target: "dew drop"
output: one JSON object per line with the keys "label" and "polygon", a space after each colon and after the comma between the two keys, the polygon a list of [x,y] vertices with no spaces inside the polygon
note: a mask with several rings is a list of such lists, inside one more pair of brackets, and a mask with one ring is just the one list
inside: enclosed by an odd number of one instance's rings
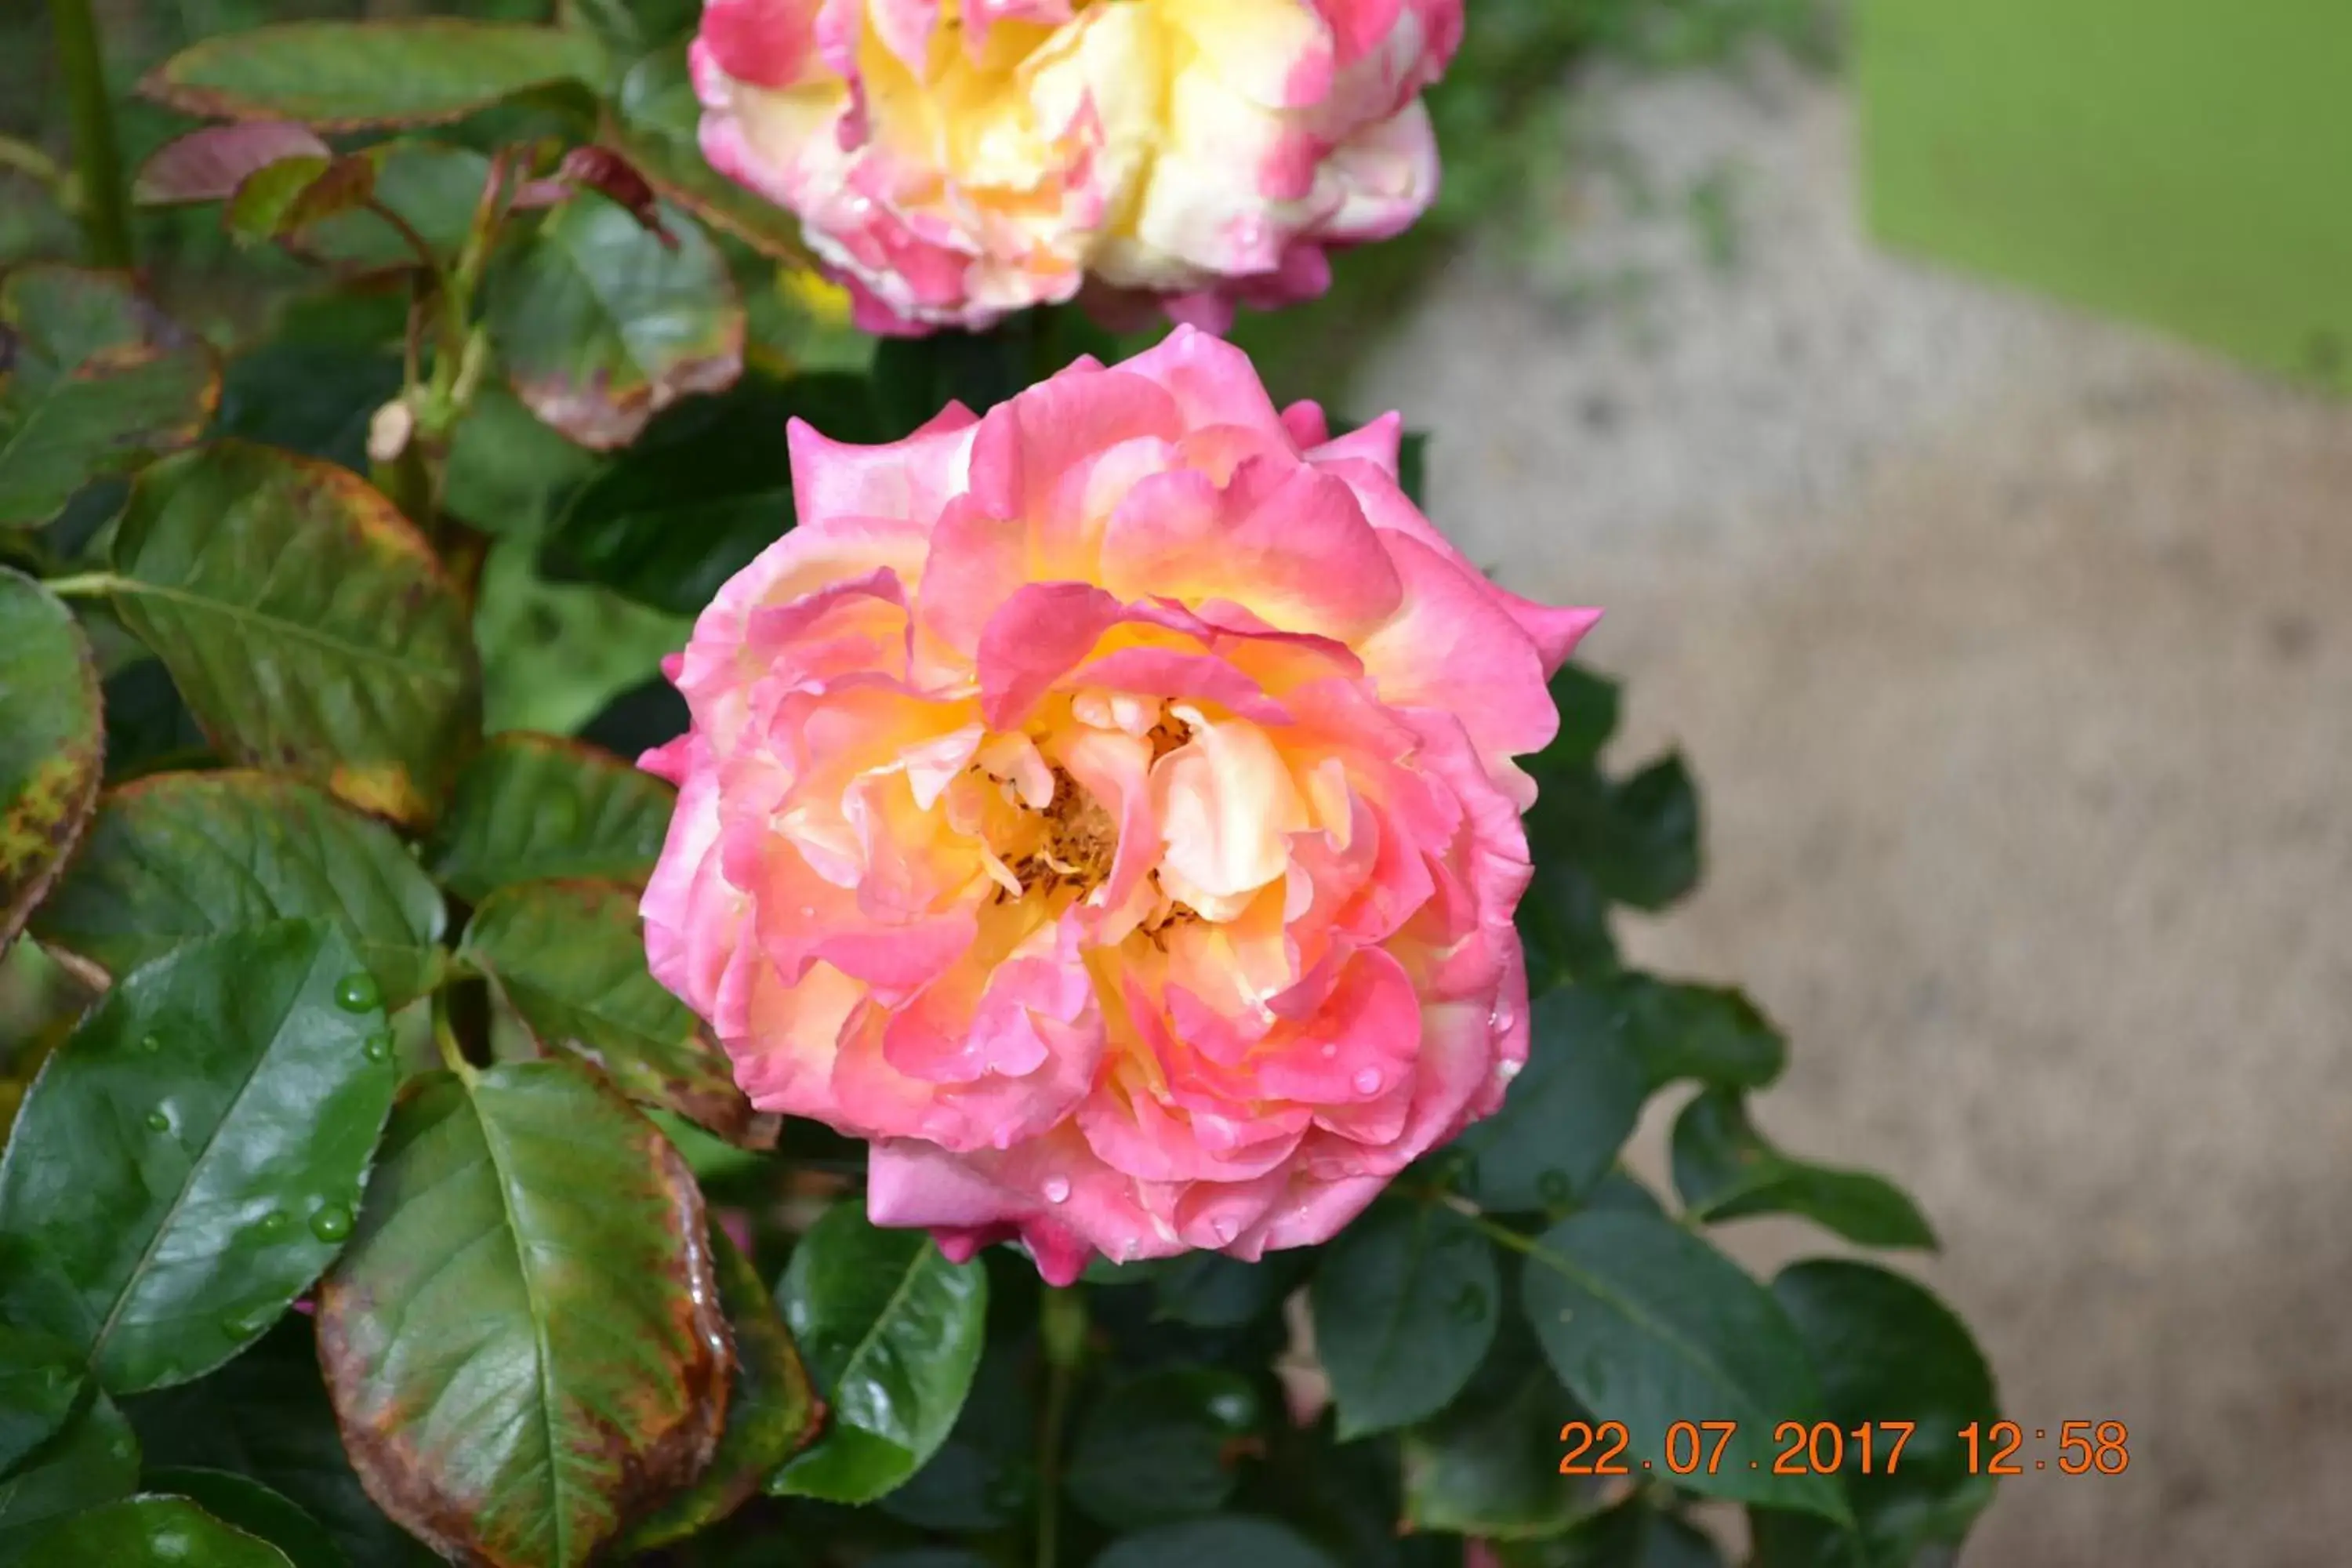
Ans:
{"label": "dew drop", "polygon": [[1045,1179],[1042,1185],[1043,1194],[1049,1203],[1058,1204],[1067,1201],[1071,1189],[1069,1182],[1061,1176],[1054,1176]]}
{"label": "dew drop", "polygon": [[1475,1323],[1486,1315],[1487,1302],[1485,1291],[1475,1284],[1465,1284],[1457,1292],[1449,1304],[1450,1314],[1457,1321],[1465,1323]]}
{"label": "dew drop", "polygon": [[1497,1078],[1504,1082],[1509,1082],[1518,1076],[1524,1066],[1523,1061],[1507,1059],[1498,1064],[1496,1071]]}
{"label": "dew drop", "polygon": [[353,1214],[348,1206],[339,1204],[330,1204],[318,1210],[310,1218],[310,1228],[320,1240],[330,1242],[341,1241],[350,1236],[353,1223]]}
{"label": "dew drop", "polygon": [[1379,1093],[1384,1081],[1381,1074],[1377,1069],[1367,1068],[1358,1071],[1352,1080],[1354,1088],[1358,1093],[1369,1096]]}
{"label": "dew drop", "polygon": [[147,1128],[156,1131],[169,1131],[173,1124],[167,1112],[160,1109],[150,1112],[143,1118]]}
{"label": "dew drop", "polygon": [[278,1315],[273,1310],[262,1310],[241,1313],[231,1313],[221,1320],[220,1326],[224,1332],[233,1339],[244,1340],[257,1336],[268,1328]]}
{"label": "dew drop", "polygon": [[1207,1405],[1207,1412],[1221,1427],[1229,1432],[1240,1432],[1254,1425],[1256,1412],[1255,1400],[1240,1391],[1224,1390],[1212,1396]]}
{"label": "dew drop", "polygon": [[1336,1042],[1327,1042],[1320,1048],[1320,1054],[1326,1059],[1335,1058],[1338,1054],[1339,1048]]}
{"label": "dew drop", "polygon": [[342,977],[338,983],[335,991],[335,1003],[345,1011],[355,1013],[373,1011],[381,1005],[382,997],[380,990],[373,976],[363,972],[358,972]]}
{"label": "dew drop", "polygon": [[138,1044],[141,1050],[148,1055],[159,1054],[163,1047],[163,1041],[160,1036],[154,1033],[148,1033],[142,1037]]}
{"label": "dew drop", "polygon": [[381,1031],[370,1036],[363,1046],[363,1054],[370,1062],[383,1063],[391,1059],[394,1047],[394,1037],[390,1031]]}
{"label": "dew drop", "polygon": [[1220,1244],[1229,1244],[1234,1237],[1237,1228],[1234,1221],[1228,1218],[1221,1217],[1212,1222],[1212,1229]]}
{"label": "dew drop", "polygon": [[290,1223],[290,1216],[283,1211],[272,1211],[262,1218],[258,1223],[257,1228],[265,1235],[274,1236],[283,1232]]}

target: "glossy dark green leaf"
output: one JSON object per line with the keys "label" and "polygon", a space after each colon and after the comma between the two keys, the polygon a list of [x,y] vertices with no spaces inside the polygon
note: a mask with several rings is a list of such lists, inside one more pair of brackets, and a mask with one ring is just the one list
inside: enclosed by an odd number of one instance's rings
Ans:
{"label": "glossy dark green leaf", "polygon": [[444,509],[481,531],[501,539],[536,540],[546,531],[557,506],[594,471],[602,459],[544,425],[503,384],[481,386],[453,437],[446,476]]}
{"label": "glossy dark green leaf", "polygon": [[5,952],[77,844],[92,813],[105,757],[100,688],[87,641],[67,606],[31,579],[0,566],[0,952]]}
{"label": "glossy dark green leaf", "polygon": [[[1591,1518],[1548,1547],[1542,1559],[1543,1568],[1724,1568],[1726,1559],[1712,1541],[1691,1522],[1661,1510],[1650,1497],[1638,1494]],[[1516,1568],[1507,1559],[1503,1568]]]}
{"label": "glossy dark green leaf", "polygon": [[[1937,1548],[1958,1548],[1999,1484],[1990,1476],[1973,1475],[1959,1431],[1971,1422],[1990,1424],[1999,1417],[1994,1383],[1981,1352],[1963,1325],[1937,1297],[1907,1279],[1864,1262],[1822,1259],[1792,1264],[1775,1279],[1771,1291],[1802,1336],[1825,1392],[1828,1416],[1848,1432],[1842,1479],[1859,1525],[1852,1533],[1810,1519],[1759,1511],[1751,1515],[1759,1568],[1910,1568]],[[1877,1463],[1863,1476],[1861,1445],[1849,1435],[1864,1424],[1873,1425]],[[1884,1463],[1895,1436],[1880,1424],[1899,1421],[1915,1424],[1891,1470]]]}
{"label": "glossy dark green leaf", "polygon": [[0,1234],[25,1237],[46,1252],[73,1288],[80,1344],[105,1388],[122,1394],[186,1380],[213,1368],[259,1337],[341,1248],[397,1077],[388,1053],[369,1047],[386,1027],[378,989],[339,932],[320,923],[282,922],[191,942],[119,982],[93,1008],[36,1082],[0,1164]]}
{"label": "glossy dark green leaf", "polygon": [[1604,780],[1571,751],[1543,753],[1529,763],[1540,793],[1527,819],[1531,852],[1538,864],[1562,858],[1589,876],[1608,900],[1654,911],[1672,905],[1696,886],[1701,872],[1701,810],[1695,784],[1679,756],[1666,756],[1619,784]]}
{"label": "glossy dark green leaf", "polygon": [[225,756],[320,783],[351,804],[407,824],[425,821],[453,776],[458,750],[478,723],[479,679],[466,605],[425,541],[381,495],[345,468],[230,440],[161,465],[141,477],[114,538],[115,606],[127,626],[163,658],[190,707]]}
{"label": "glossy dark green leaf", "polygon": [[56,515],[88,480],[131,473],[158,455],[190,444],[209,418],[219,392],[218,366],[210,348],[170,321],[117,276],[36,262],[16,268],[0,281],[0,528],[36,525]]}
{"label": "glossy dark green leaf", "polygon": [[828,1414],[824,1432],[774,1478],[771,1490],[849,1503],[871,1501],[900,1485],[940,1447],[957,1420],[982,1348],[987,1297],[985,1268],[978,1261],[950,1265],[925,1232],[873,1227],[855,1202],[836,1204],[812,1227],[793,1253],[779,1291],[781,1304]]}
{"label": "glossy dark green leaf", "polygon": [[1311,1255],[1296,1249],[1270,1254],[1256,1262],[1246,1262],[1222,1253],[1194,1251],[1149,1264],[1149,1280],[1155,1293],[1155,1317],[1203,1328],[1234,1328],[1275,1312],[1304,1277]]}
{"label": "glossy dark green leaf", "polygon": [[512,731],[491,737],[465,768],[425,857],[433,874],[461,897],[478,903],[501,888],[535,879],[591,879],[641,884],[656,863],[666,837],[676,797],[671,785],[599,748],[562,737]]}
{"label": "glossy dark green leaf", "polygon": [[80,854],[37,917],[34,931],[45,944],[76,954],[117,978],[192,940],[289,919],[320,919],[336,925],[376,980],[388,1010],[396,1009],[436,984],[446,915],[442,898],[392,830],[305,784],[255,772],[158,774],[107,793]]}
{"label": "glossy dark green leaf", "polygon": [[165,61],[140,84],[142,94],[191,115],[230,119],[278,118],[325,128],[422,124],[451,120],[530,89],[563,80],[596,83],[607,69],[604,49],[592,37],[546,26],[421,17],[373,22],[294,21],[205,38]]}
{"label": "glossy dark green leaf", "polygon": [[1241,1516],[1228,1516],[1161,1526],[1120,1538],[1095,1558],[1092,1568],[1339,1568],[1330,1557],[1286,1526],[1270,1520]]}
{"label": "glossy dark green leaf", "polygon": [[275,1546],[295,1568],[350,1568],[350,1562],[325,1529],[296,1505],[251,1478],[230,1471],[203,1467],[151,1467],[142,1480],[146,1491],[188,1499],[215,1519]]}
{"label": "glossy dark green leaf", "polygon": [[723,259],[698,226],[676,209],[663,209],[667,243],[623,206],[593,192],[581,192],[555,209],[533,235],[501,251],[488,289],[487,320],[510,386],[541,420],[583,446],[604,451],[634,441],[655,414],[684,395],[720,391],[734,382],[741,368],[745,318]]}
{"label": "glossy dark green leaf", "polygon": [[1400,1434],[1405,1523],[1414,1531],[1438,1531],[1499,1540],[1554,1535],[1595,1506],[1597,1481],[1561,1475],[1559,1468],[1564,1450],[1557,1436],[1563,1424],[1580,1414],[1550,1372],[1525,1323],[1514,1322],[1458,1398],[1441,1414]]}
{"label": "glossy dark green leaf", "polygon": [[1431,437],[1427,432],[1409,431],[1402,435],[1399,444],[1398,484],[1400,489],[1418,506],[1426,507],[1427,452]]}
{"label": "glossy dark green leaf", "polygon": [[86,1383],[85,1359],[77,1345],[53,1335],[0,1321],[0,1474],[58,1431],[67,1422]]}
{"label": "glossy dark green leaf", "polygon": [[[363,156],[371,171],[373,204],[398,216],[431,257],[445,264],[455,260],[469,232],[489,172],[489,159],[475,149],[424,140],[404,139],[367,148]],[[415,243],[378,210],[357,210],[311,216],[289,240],[299,254],[338,266],[369,272],[415,268],[423,264]]]}
{"label": "glossy dark green leaf", "polygon": [[723,1309],[734,1344],[736,1365],[729,1394],[725,1427],[709,1462],[692,1486],[635,1523],[614,1551],[617,1559],[681,1540],[728,1516],[761,1490],[765,1480],[813,1436],[819,1415],[806,1371],[767,1286],[715,1222],[708,1231]]}
{"label": "glossy dark green leaf", "polygon": [[215,1518],[189,1499],[162,1495],[145,1495],[108,1503],[55,1523],[41,1533],[27,1550],[34,1560],[67,1563],[105,1564],[105,1568],[293,1568],[285,1553],[267,1542]]}
{"label": "glossy dark green leaf", "polygon": [[1436,1413],[1456,1395],[1487,1354],[1502,1308],[1493,1247],[1465,1216],[1438,1203],[1381,1204],[1352,1224],[1324,1250],[1310,1291],[1318,1357],[1330,1378],[1341,1441],[1418,1420]]}
{"label": "glossy dark green leaf", "polygon": [[247,1352],[202,1380],[130,1399],[124,1405],[150,1465],[224,1468],[251,1478],[289,1500],[325,1530],[354,1568],[424,1568],[435,1559],[380,1511],[367,1497],[345,1454],[321,1376],[310,1319],[290,1313]]}
{"label": "glossy dark green leaf", "polygon": [[156,772],[178,768],[201,768],[213,764],[206,740],[185,706],[160,659],[138,658],[112,673],[100,684],[106,738],[106,784],[129,782]]}
{"label": "glossy dark green leaf", "polygon": [[1672,1136],[1674,1181],[1692,1218],[1712,1223],[1772,1213],[1804,1217],[1859,1245],[1878,1247],[1934,1247],[1935,1235],[1911,1198],[1885,1180],[1872,1173],[1815,1165],[1790,1158],[1762,1138],[1752,1124],[1738,1091],[1714,1089],[1695,1098],[1678,1116]]}
{"label": "glossy dark green leaf", "polygon": [[1463,1159],[1456,1183],[1464,1193],[1489,1210],[1507,1211],[1558,1207],[1580,1199],[1607,1174],[1633,1127],[1651,1087],[1626,1032],[1625,1012],[1614,992],[1593,984],[1565,987],[1539,998],[1533,1006],[1529,1056],[1497,1114],[1466,1131],[1452,1147]]}
{"label": "glossy dark green leaf", "polygon": [[1071,1500],[1089,1516],[1111,1529],[1128,1529],[1213,1514],[1230,1499],[1235,1485],[1236,1444],[1254,1430],[1261,1421],[1258,1398],[1249,1381],[1227,1370],[1201,1367],[1172,1367],[1143,1374],[1107,1390],[1084,1415],[1068,1457],[1065,1479]]}
{"label": "glossy dark green leaf", "polygon": [[1847,1517],[1845,1497],[1831,1477],[1774,1475],[1771,1434],[1779,1422],[1818,1420],[1824,1404],[1803,1342],[1772,1296],[1705,1241],[1670,1222],[1623,1212],[1587,1212],[1569,1216],[1535,1240],[1525,1265],[1521,1290],[1528,1318],[1561,1383],[1596,1419],[1623,1423],[1630,1439],[1621,1461],[1637,1474],[1646,1459],[1656,1474],[1667,1471],[1664,1443],[1673,1423],[1717,1420],[1738,1423],[1713,1475],[1703,1468],[1677,1478],[1677,1484],[1701,1493],[1812,1512],[1835,1521]]}
{"label": "glossy dark green leaf", "polygon": [[1622,963],[1610,924],[1608,902],[1591,879],[1564,854],[1538,853],[1532,881],[1516,913],[1515,923],[1525,947],[1531,993],[1538,996],[1562,984],[1580,982],[1613,973]]}
{"label": "glossy dark green leaf", "polygon": [[1540,765],[1547,768],[1589,767],[1596,763],[1606,742],[1614,735],[1619,722],[1622,700],[1620,683],[1573,661],[1563,665],[1549,682],[1549,693],[1559,715],[1559,731],[1542,754]]}
{"label": "glossy dark green leaf", "polygon": [[782,381],[747,379],[720,397],[688,401],[655,420],[641,438],[576,492],[542,544],[541,567],[551,577],[594,581],[634,600],[676,615],[698,614],[722,584],[793,525],[792,479],[785,434],[790,419],[801,416],[836,440],[881,440],[864,380],[845,374],[816,374]]}
{"label": "glossy dark green leaf", "polygon": [[1596,991],[1614,1010],[1620,1030],[1640,1061],[1652,1090],[1684,1078],[1731,1089],[1759,1089],[1775,1080],[1786,1065],[1787,1046],[1776,1028],[1745,995],[1732,990],[1664,982],[1630,973],[1596,983]]}
{"label": "glossy dark green leaf", "polygon": [[879,1500],[878,1508],[891,1517],[935,1531],[981,1532],[1003,1529],[1033,1518],[1037,1505],[1037,1385],[1032,1341],[1003,1336],[986,1346],[950,1436],[904,1485]]}
{"label": "glossy dark green leaf", "polygon": [[319,1293],[319,1342],[347,1449],[370,1495],[383,1510],[446,1555],[493,1568],[578,1568],[642,1510],[691,1482],[709,1458],[719,1434],[732,1364],[699,1195],[682,1159],[658,1131],[583,1068],[568,1062],[522,1062],[481,1071],[469,1081],[441,1072],[414,1081],[395,1110],[356,1235]]}
{"label": "glossy dark green leaf", "polygon": [[359,473],[366,471],[366,437],[373,415],[399,393],[403,373],[397,354],[366,344],[299,342],[271,339],[237,354],[226,366],[219,412],[211,431],[215,437],[236,437],[333,462]]}
{"label": "glossy dark green leaf", "polygon": [[489,976],[541,1047],[573,1054],[599,1067],[626,1096],[646,1104],[675,1111],[730,1140],[772,1146],[777,1121],[756,1112],[735,1084],[730,1062],[701,1021],[648,973],[635,890],[614,882],[530,882],[502,889],[484,901],[467,926],[459,956]]}
{"label": "glossy dark green leaf", "polygon": [[0,1565],[45,1568],[74,1563],[74,1559],[37,1554],[33,1549],[57,1521],[131,1494],[138,1483],[141,1452],[130,1426],[112,1403],[100,1394],[0,1480]]}
{"label": "glossy dark green leaf", "polygon": [[[775,260],[803,267],[813,265],[793,216],[711,169],[700,151],[697,131],[702,112],[688,68],[686,45],[681,40],[652,50],[628,69],[606,113],[599,141],[623,154],[665,198]],[[614,0],[599,0],[609,9]]]}

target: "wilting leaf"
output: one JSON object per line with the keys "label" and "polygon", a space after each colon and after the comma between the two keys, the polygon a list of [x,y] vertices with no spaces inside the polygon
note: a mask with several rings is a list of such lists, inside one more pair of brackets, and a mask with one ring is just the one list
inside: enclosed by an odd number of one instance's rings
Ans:
{"label": "wilting leaf", "polygon": [[563,879],[597,879],[639,883],[649,874],[663,845],[676,799],[672,786],[595,746],[557,736],[511,731],[491,737],[460,773],[455,794],[428,852],[426,863],[440,880],[469,901],[479,902],[499,888],[525,881]]}
{"label": "wilting leaf", "polygon": [[0,284],[0,527],[35,525],[55,516],[89,479],[131,473],[158,455],[190,444],[203,428],[219,395],[219,372],[211,349],[173,324],[117,277],[54,265],[32,264],[16,268]]}
{"label": "wilting leaf", "polygon": [[68,1289],[75,1321],[40,1325],[73,1337],[109,1391],[126,1394],[197,1377],[257,1339],[341,1248],[397,1076],[390,1058],[376,988],[339,933],[319,923],[285,922],[194,942],[118,983],[92,1009],[34,1085],[0,1165],[0,1237],[29,1242]]}
{"label": "wilting leaf", "polygon": [[732,1362],[699,1196],[683,1160],[656,1129],[582,1068],[570,1062],[509,1063],[463,1079],[442,1072],[414,1081],[395,1110],[356,1236],[319,1294],[319,1342],[348,1451],[377,1505],[446,1556],[489,1568],[579,1568],[617,1533],[634,1513],[693,1480],[709,1459],[723,1426]]}
{"label": "wilting leaf", "polygon": [[534,235],[502,253],[488,287],[488,321],[511,386],[540,418],[583,446],[607,450],[633,440],[655,414],[682,395],[721,390],[740,372],[745,319],[723,260],[698,226],[682,214],[664,209],[669,245],[622,206],[597,194],[583,192],[553,211]]}
{"label": "wilting leaf", "polygon": [[38,912],[35,931],[45,944],[79,955],[117,978],[189,941],[287,919],[320,919],[336,925],[380,984],[387,1008],[396,1009],[428,989],[438,979],[446,910],[442,898],[391,829],[302,784],[254,772],[158,774],[108,793],[72,869]]}
{"label": "wilting leaf", "polygon": [[92,810],[103,765],[104,735],[97,676],[84,635],[65,605],[29,578],[0,567],[0,952],[6,949],[79,838]]}
{"label": "wilting leaf", "polygon": [[667,200],[775,260],[802,267],[814,267],[793,215],[712,170],[701,153],[697,130],[702,113],[688,70],[686,47],[682,42],[645,55],[625,74],[615,100],[607,109],[599,140],[625,157]]}
{"label": "wilting leaf", "polygon": [[332,154],[326,142],[306,126],[286,121],[251,121],[206,127],[167,142],[139,169],[132,189],[133,199],[147,205],[227,201],[254,173],[288,158],[327,158]]}
{"label": "wilting leaf", "polygon": [[114,539],[115,605],[126,625],[163,658],[191,709],[225,757],[320,783],[351,804],[407,824],[425,821],[453,776],[459,749],[478,723],[478,675],[465,605],[427,543],[383,497],[345,468],[230,440],[173,460],[141,477]]}
{"label": "wilting leaf", "polygon": [[433,17],[372,22],[294,21],[205,38],[160,65],[140,83],[143,95],[193,115],[240,119],[275,117],[328,129],[422,124],[452,120],[532,88],[566,80],[595,84],[606,70],[604,51],[592,37],[551,27]]}
{"label": "wilting leaf", "polygon": [[149,1495],[107,1503],[54,1525],[36,1538],[30,1549],[35,1560],[61,1563],[105,1564],[107,1568],[294,1568],[286,1555],[268,1542],[212,1517],[195,1503],[184,1497]]}

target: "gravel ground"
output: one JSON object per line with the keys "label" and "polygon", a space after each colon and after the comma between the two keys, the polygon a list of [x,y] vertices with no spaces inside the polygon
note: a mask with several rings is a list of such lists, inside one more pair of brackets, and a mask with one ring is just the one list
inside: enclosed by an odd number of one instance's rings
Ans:
{"label": "gravel ground", "polygon": [[[1433,510],[1518,589],[1610,608],[1587,653],[1631,682],[1628,756],[1679,742],[1709,792],[1711,879],[1690,907],[1633,934],[1636,955],[1657,969],[1745,984],[1792,1035],[1796,1065],[1759,1110],[1766,1131],[1801,1153],[1889,1171],[1918,1193],[1947,1242],[1922,1271],[1977,1327],[2019,1420],[2126,1420],[2134,1462],[2115,1479],[2033,1475],[2008,1483],[1965,1558],[1985,1568],[2332,1568],[2352,1560],[2352,1226],[2340,1195],[2352,1169],[2352,837],[2351,413],[2136,331],[1874,252],[1856,217],[1850,110],[1836,89],[1765,61],[1728,77],[1587,82],[1576,167],[1616,170],[1530,194],[1551,237],[1474,255],[1373,357],[1364,398],[1433,430]],[[1759,1223],[1736,1239],[1759,1267],[1820,1244],[1795,1229]],[[1664,1126],[1649,1125],[1638,1151],[1656,1168]]]}

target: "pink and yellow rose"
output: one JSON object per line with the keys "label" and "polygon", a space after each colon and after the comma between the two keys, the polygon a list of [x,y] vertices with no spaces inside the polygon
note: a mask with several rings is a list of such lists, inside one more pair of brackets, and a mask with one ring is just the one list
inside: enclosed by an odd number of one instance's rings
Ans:
{"label": "pink and yellow rose", "polygon": [[1531,874],[1519,818],[1535,790],[1513,758],[1544,747],[1558,725],[1545,682],[1598,613],[1542,607],[1491,585],[1399,489],[1396,417],[1335,439],[1311,403],[1277,412],[1237,349],[1182,328],[1159,347],[1112,369],[1084,361],[979,418],[957,405],[902,443],[840,446],[796,421],[790,431],[798,526],[722,589],[668,670],[691,706],[691,732],[644,760],[682,790],[666,848],[642,903],[652,971],[712,1023],[752,1101],[872,1141],[868,1210],[877,1224],[930,1227],[953,1255],[1018,1235],[1054,1281],[1071,1280],[1097,1251],[1123,1261],[1207,1247],[1244,1258],[1328,1238],[1411,1161],[1497,1106],[1528,1049],[1526,981],[1511,917]]}
{"label": "pink and yellow rose", "polygon": [[713,166],[802,216],[809,243],[854,290],[862,324],[876,331],[984,326],[1011,310],[1072,299],[1088,279],[1105,294],[1159,297],[1177,318],[1219,328],[1237,300],[1265,304],[1317,296],[1328,285],[1328,247],[1386,237],[1411,225],[1435,194],[1438,155],[1419,92],[1441,73],[1461,39],[1463,0],[709,0],[691,58],[704,112],[701,143]]}

